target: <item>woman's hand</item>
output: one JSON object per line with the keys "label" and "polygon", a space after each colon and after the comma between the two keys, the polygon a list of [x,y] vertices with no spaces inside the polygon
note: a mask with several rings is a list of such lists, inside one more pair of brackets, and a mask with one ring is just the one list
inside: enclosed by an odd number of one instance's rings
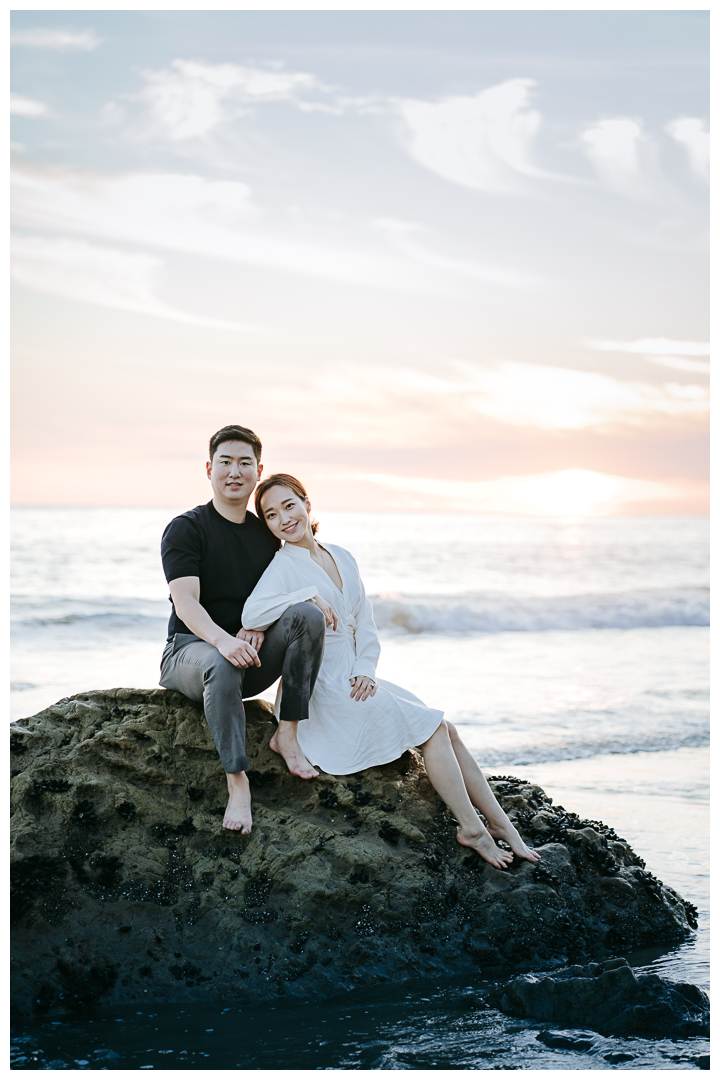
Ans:
{"label": "woman's hand", "polygon": [[350,679],[352,689],[351,690],[350,696],[358,701],[365,700],[370,696],[374,696],[376,692],[377,686],[376,682],[368,676],[357,676]]}
{"label": "woman's hand", "polygon": [[234,637],[227,633],[223,632],[223,637],[214,643],[218,650],[230,663],[239,668],[245,668],[253,666],[261,667],[261,663],[257,651],[248,641],[239,637]]}
{"label": "woman's hand", "polygon": [[239,639],[248,642],[258,653],[264,641],[264,632],[259,630],[246,630],[241,628],[235,636]]}
{"label": "woman's hand", "polygon": [[318,606],[325,618],[326,626],[335,630],[337,629],[338,621],[338,617],[329,603],[327,603],[321,596],[317,595],[311,599]]}

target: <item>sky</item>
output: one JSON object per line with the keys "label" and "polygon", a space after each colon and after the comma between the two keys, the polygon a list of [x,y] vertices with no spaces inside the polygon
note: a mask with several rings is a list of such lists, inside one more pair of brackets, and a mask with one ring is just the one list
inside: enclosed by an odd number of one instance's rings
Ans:
{"label": "sky", "polygon": [[574,515],[707,512],[708,393],[708,12],[693,11],[44,11],[12,14],[13,502],[27,505],[192,506],[211,497],[204,469],[209,435],[229,422],[251,427],[263,440],[265,471],[290,471],[304,481],[315,507],[337,510],[442,510]]}

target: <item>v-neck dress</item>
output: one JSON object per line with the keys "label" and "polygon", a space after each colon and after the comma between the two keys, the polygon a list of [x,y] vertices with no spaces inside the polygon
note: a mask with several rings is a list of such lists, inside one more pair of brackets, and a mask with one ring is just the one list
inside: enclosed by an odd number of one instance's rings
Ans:
{"label": "v-neck dress", "polygon": [[[423,743],[435,732],[443,717],[442,711],[428,707],[413,694],[385,680],[377,680],[376,694],[361,702],[350,697],[350,678],[363,675],[373,679],[381,648],[372,612],[354,557],[338,545],[322,545],[335,561],[343,586],[341,591],[305,548],[286,543],[268,566],[244,606],[242,618],[243,628],[265,630],[293,605],[319,595],[332,606],[338,616],[338,629],[326,628],[324,657],[310,701],[309,717],[298,722],[298,742],[310,763],[333,775],[345,775],[395,760],[407,749]],[[278,715],[280,689],[275,709]]]}

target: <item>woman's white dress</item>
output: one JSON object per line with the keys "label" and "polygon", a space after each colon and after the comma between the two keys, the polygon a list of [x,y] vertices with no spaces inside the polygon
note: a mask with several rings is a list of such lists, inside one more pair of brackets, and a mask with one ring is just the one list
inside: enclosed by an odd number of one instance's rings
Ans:
{"label": "woman's white dress", "polygon": [[[370,605],[355,560],[349,552],[336,545],[322,545],[334,558],[343,586],[342,591],[313,559],[307,549],[287,543],[276,554],[243,607],[242,624],[247,629],[265,630],[290,606],[319,595],[332,606],[338,616],[337,631],[327,627],[323,662],[310,700],[309,717],[298,724],[298,741],[309,762],[334,776],[348,774],[397,759],[407,749],[423,743],[434,733],[444,716],[441,710],[428,708],[413,694],[384,680],[377,680],[376,694],[361,702],[350,697],[352,676],[368,676],[375,681],[375,670],[381,648]],[[279,716],[279,693],[275,712]]]}

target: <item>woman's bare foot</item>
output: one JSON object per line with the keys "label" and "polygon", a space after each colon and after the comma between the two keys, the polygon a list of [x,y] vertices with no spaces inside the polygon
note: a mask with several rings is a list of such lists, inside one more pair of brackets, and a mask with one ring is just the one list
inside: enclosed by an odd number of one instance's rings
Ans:
{"label": "woman's bare foot", "polygon": [[279,720],[278,726],[269,743],[270,748],[284,758],[290,773],[304,779],[316,778],[320,774],[314,769],[303,753],[297,740],[297,724]]}
{"label": "woman's bare foot", "polygon": [[540,861],[541,857],[524,843],[517,830],[507,817],[502,821],[496,823],[488,822],[488,831],[495,840],[500,839],[505,841],[516,855],[533,863]]}
{"label": "woman's bare foot", "polygon": [[479,830],[472,829],[460,829],[457,834],[457,839],[460,844],[469,847],[477,852],[485,861],[499,869],[505,869],[512,861],[514,855],[497,847],[493,839],[485,829]]}
{"label": "woman's bare foot", "polygon": [[229,798],[223,821],[223,828],[239,831],[243,834],[250,834],[252,826],[251,801],[250,787],[246,774],[244,772],[235,774],[227,774]]}

